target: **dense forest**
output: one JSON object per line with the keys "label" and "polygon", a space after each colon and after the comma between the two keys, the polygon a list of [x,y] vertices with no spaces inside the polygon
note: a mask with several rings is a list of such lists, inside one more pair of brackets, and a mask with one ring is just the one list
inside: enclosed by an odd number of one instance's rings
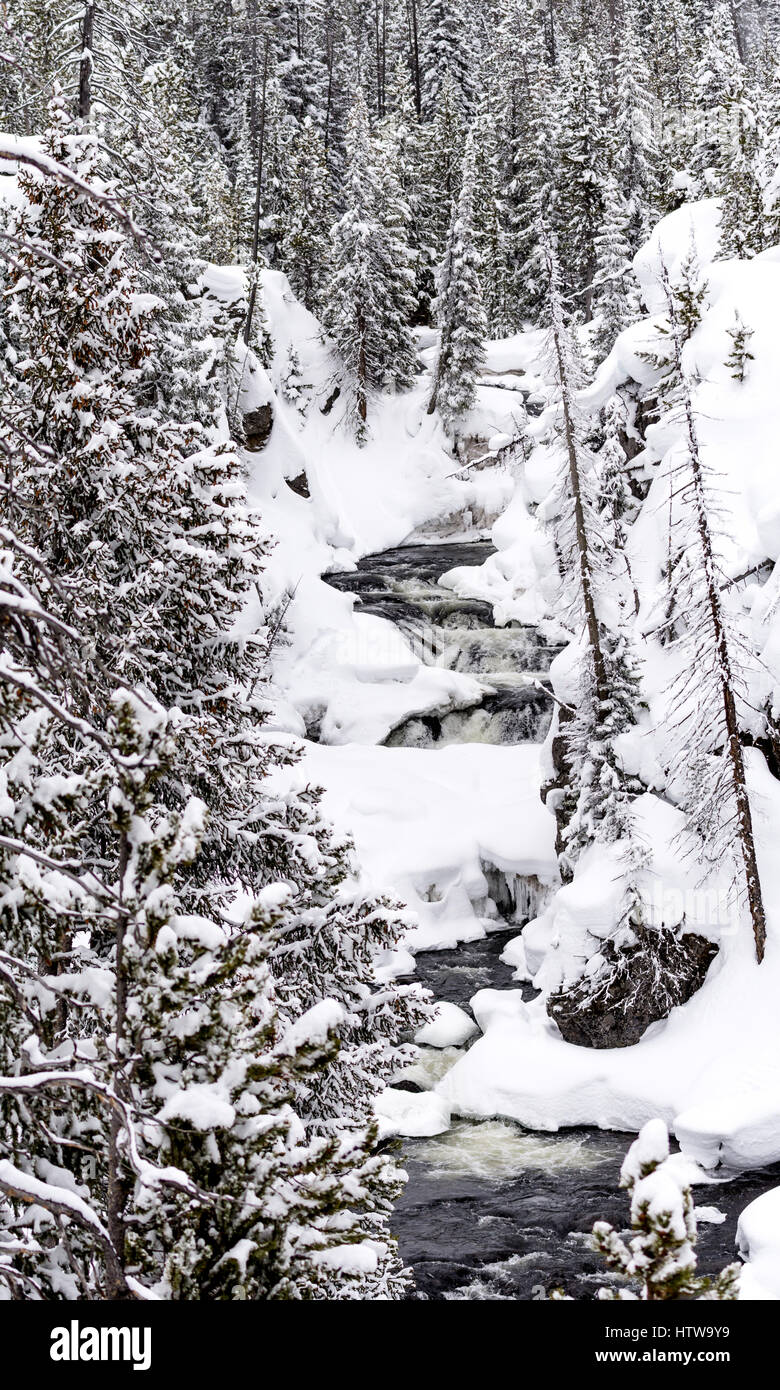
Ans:
{"label": "dense forest", "polygon": [[[494,535],[505,564],[489,559],[477,598],[497,604],[495,622],[541,629],[560,654],[539,684],[550,711],[534,802],[551,827],[549,891],[511,963],[542,992],[543,1025],[559,1047],[623,1051],[696,997],[719,950],[718,922],[657,908],[657,883],[679,851],[690,892],[719,873],[726,883],[726,931],[749,943],[731,978],[768,1029],[773,898],[755,822],[772,825],[780,768],[780,707],[774,673],[774,505],[763,447],[773,430],[766,354],[780,227],[780,7],[767,0],[252,0],[9,0],[0,16],[0,1299],[405,1299],[413,1284],[392,1231],[404,1174],[376,1101],[414,1058],[413,1038],[434,1025],[434,1004],[405,968],[376,968],[404,951],[416,902],[367,864],[309,774],[300,742],[348,743],[325,698],[295,701],[290,662],[309,645],[293,558],[283,584],[268,579],[289,541],[283,507],[257,505],[253,470],[288,450],[278,487],[327,520],[313,421],[350,463],[348,494],[416,491],[382,438],[397,402],[411,400],[438,464],[420,452],[420,488],[480,490],[484,460],[512,473]],[[692,1096],[546,1112],[529,1099],[492,1101],[489,1083],[456,1067],[447,1094],[457,1113],[630,1129],[692,1107]],[[495,345],[512,343],[540,400],[507,428],[480,424],[485,382],[496,398],[515,389]],[[345,541],[334,521],[318,522],[332,549],[313,574],[406,539],[414,524]],[[740,1129],[699,1117],[676,1128],[697,1153]],[[455,679],[403,716],[463,708],[477,697]],[[731,510],[730,485],[754,459],[765,471]],[[645,1297],[704,1296],[680,1275]],[[690,1191],[677,1191],[687,1258],[692,1251]],[[617,1235],[603,1226],[600,1249],[624,1273]],[[281,340],[275,293],[302,327]],[[694,229],[717,224],[718,255],[695,240]],[[356,743],[389,742],[400,717]],[[656,1129],[651,1167],[671,1161]],[[709,1297],[735,1296],[729,1269]],[[660,1262],[669,1242],[642,1226]],[[360,671],[346,702],[369,698]],[[745,420],[765,423],[743,449]]]}

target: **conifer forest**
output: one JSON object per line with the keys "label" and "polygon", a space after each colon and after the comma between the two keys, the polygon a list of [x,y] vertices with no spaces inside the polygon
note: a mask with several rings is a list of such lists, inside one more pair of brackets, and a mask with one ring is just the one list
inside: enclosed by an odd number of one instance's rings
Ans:
{"label": "conifer forest", "polygon": [[[0,1303],[49,1306],[52,1361],[151,1361],[133,1332],[144,1309],[167,1303],[557,1301],[596,1304],[780,1300],[780,0],[0,0]],[[680,1358],[722,1359],[719,1312],[699,1349],[675,1343]],[[109,1329],[81,1304],[123,1303]]]}

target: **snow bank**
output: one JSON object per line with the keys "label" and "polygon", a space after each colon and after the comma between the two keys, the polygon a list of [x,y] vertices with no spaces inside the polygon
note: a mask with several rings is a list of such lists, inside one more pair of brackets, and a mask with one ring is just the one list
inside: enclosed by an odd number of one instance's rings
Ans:
{"label": "snow bank", "polygon": [[434,1019],[415,1034],[415,1044],[443,1049],[462,1046],[479,1031],[474,1021],[465,1011],[454,1004],[446,1001],[438,1001]]}
{"label": "snow bank", "polygon": [[737,1245],[741,1256],[746,1263],[740,1277],[739,1296],[741,1300],[780,1300],[780,1188],[773,1188],[749,1204],[740,1215],[737,1230]]}
{"label": "snow bank", "polygon": [[685,260],[692,252],[700,265],[705,265],[715,260],[719,250],[721,203],[716,197],[692,203],[687,202],[659,222],[646,243],[635,257],[634,270],[639,281],[645,305],[651,313],[663,312],[666,306],[664,292],[659,278],[664,265],[672,283],[678,279]]}
{"label": "snow bank", "polygon": [[437,750],[356,746],[331,747],[307,743],[300,773],[325,789],[324,808],[331,821],[354,837],[359,862],[374,889],[393,893],[412,908],[418,921],[406,940],[413,950],[440,948],[483,937],[497,917],[483,868],[487,865],[549,885],[557,881],[553,820],[539,799],[539,749],[532,745],[502,746],[473,744],[453,745]]}
{"label": "snow bank", "polygon": [[446,1102],[432,1091],[418,1093],[388,1088],[376,1099],[375,1107],[382,1139],[402,1134],[406,1137],[428,1137],[443,1133],[449,1128],[451,1115]]}

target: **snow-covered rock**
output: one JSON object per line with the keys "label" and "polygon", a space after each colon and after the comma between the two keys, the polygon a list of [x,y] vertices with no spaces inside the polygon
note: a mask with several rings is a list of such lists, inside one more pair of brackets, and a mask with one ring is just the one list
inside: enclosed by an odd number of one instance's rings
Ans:
{"label": "snow-covered rock", "polygon": [[460,1047],[476,1035],[479,1030],[473,1019],[461,1008],[449,1001],[439,1001],[436,1005],[436,1014],[432,1021],[423,1026],[414,1037],[417,1044],[437,1048]]}
{"label": "snow-covered rock", "polygon": [[763,1194],[748,1205],[740,1215],[737,1230],[737,1245],[741,1256],[746,1263],[740,1277],[739,1300],[780,1300],[780,1188],[776,1187]]}
{"label": "snow-covered rock", "polygon": [[443,1133],[450,1127],[450,1110],[443,1098],[434,1092],[412,1092],[388,1087],[376,1100],[376,1110],[382,1138],[397,1135],[408,1137],[428,1137]]}

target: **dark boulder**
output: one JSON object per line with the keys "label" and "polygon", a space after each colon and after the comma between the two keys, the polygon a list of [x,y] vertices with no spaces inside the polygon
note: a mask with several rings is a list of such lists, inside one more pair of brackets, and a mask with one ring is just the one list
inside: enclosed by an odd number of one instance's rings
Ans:
{"label": "dark boulder", "polygon": [[258,452],[264,448],[270,436],[273,425],[273,410],[271,404],[267,403],[255,410],[246,413],[243,417],[244,447],[249,451]]}
{"label": "dark boulder", "polygon": [[548,1000],[547,1011],[566,1041],[577,1045],[601,1049],[631,1046],[637,1042],[651,1024],[667,1017],[673,1007],[685,1003],[702,985],[717,948],[712,942],[694,933],[634,926],[635,943],[617,948],[608,940],[601,949],[602,963],[599,969],[552,994]]}
{"label": "dark boulder", "polygon": [[287,485],[291,490],[299,496],[306,499],[310,498],[310,490],[307,476],[305,471],[303,471],[292,479],[286,479]]}

